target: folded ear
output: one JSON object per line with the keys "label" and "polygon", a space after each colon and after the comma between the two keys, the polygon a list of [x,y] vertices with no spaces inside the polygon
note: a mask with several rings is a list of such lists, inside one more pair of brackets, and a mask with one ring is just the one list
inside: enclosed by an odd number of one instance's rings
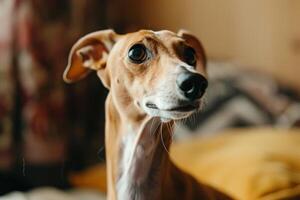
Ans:
{"label": "folded ear", "polygon": [[195,48],[195,49],[198,54],[198,55],[203,62],[204,66],[206,66],[207,61],[205,52],[203,47],[201,43],[197,38],[197,37],[192,34],[189,31],[182,29],[178,31],[177,35],[183,38],[191,47]]}
{"label": "folded ear", "polygon": [[[110,51],[115,43],[117,39],[117,34],[112,30],[102,30],[104,31],[99,31],[91,33],[78,40],[72,48],[69,54],[68,63],[63,75],[64,82],[70,83],[78,81],[82,79],[88,75],[92,70],[104,70],[106,65],[107,58]],[[103,80],[104,85],[107,85],[107,81],[103,76],[104,80]]]}

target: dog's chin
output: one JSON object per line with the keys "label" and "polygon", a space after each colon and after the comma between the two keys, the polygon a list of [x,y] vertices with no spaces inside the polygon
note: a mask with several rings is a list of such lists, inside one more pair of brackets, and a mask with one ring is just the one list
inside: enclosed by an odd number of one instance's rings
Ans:
{"label": "dog's chin", "polygon": [[173,120],[181,120],[187,118],[197,111],[199,108],[199,104],[193,105],[187,105],[181,106],[183,105],[173,106],[168,109],[162,109],[158,107],[154,104],[146,104],[144,109],[146,113],[150,116],[154,117],[158,117],[160,118],[162,122],[169,122]]}
{"label": "dog's chin", "polygon": [[177,113],[167,113],[163,112],[165,113],[161,113],[161,115],[159,115],[159,116],[161,120],[161,121],[166,123],[171,121],[173,120],[177,121],[175,120],[180,120],[185,119],[192,115],[195,112]]}

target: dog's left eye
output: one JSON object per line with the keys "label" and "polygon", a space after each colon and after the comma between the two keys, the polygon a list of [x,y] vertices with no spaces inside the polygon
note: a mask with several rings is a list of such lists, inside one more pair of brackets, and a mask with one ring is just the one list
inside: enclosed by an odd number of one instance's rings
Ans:
{"label": "dog's left eye", "polygon": [[146,47],[142,44],[137,44],[133,45],[130,49],[128,53],[128,56],[132,62],[140,64],[138,63],[140,63],[144,62],[147,58],[147,51]]}
{"label": "dog's left eye", "polygon": [[183,58],[186,63],[192,66],[195,66],[196,64],[197,59],[196,56],[195,50],[191,47],[186,47],[184,50],[183,54]]}

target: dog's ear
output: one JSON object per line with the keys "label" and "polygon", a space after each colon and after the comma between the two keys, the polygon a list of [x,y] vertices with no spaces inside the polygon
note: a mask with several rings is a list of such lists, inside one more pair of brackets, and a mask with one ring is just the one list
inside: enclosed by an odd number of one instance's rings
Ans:
{"label": "dog's ear", "polygon": [[206,66],[207,60],[205,52],[203,47],[199,39],[188,31],[183,29],[182,29],[178,31],[177,35],[183,38],[187,43],[189,45],[195,49],[198,54],[198,55],[203,62],[204,66]]}
{"label": "dog's ear", "polygon": [[[112,30],[102,30],[104,31],[99,31],[91,33],[78,40],[71,49],[68,60],[68,64],[64,72],[63,77],[64,81],[68,83],[79,81],[85,77],[93,70],[101,71],[105,69],[107,59],[109,53],[113,46],[116,42],[118,35]],[[107,86],[108,82],[107,77],[100,77],[104,85]],[[100,76],[104,73],[99,72]]]}

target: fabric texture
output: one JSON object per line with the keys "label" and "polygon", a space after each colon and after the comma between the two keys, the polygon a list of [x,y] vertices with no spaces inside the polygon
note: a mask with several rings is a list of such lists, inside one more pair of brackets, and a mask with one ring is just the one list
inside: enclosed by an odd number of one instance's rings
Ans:
{"label": "fabric texture", "polygon": [[[93,0],[89,1],[73,0],[53,0],[49,1],[37,0],[0,0],[0,20],[1,24],[0,39],[0,172],[24,179],[34,186],[45,185],[53,185],[60,186],[64,183],[66,174],[69,169],[81,169],[100,160],[97,157],[97,151],[103,145],[104,113],[103,107],[106,91],[100,83],[95,75],[78,85],[67,86],[63,81],[62,75],[66,65],[69,51],[71,47],[79,38],[88,33],[97,30],[102,29],[106,26],[105,19],[106,0]],[[9,184],[0,178],[0,195]],[[42,174],[37,174],[38,170]]]}
{"label": "fabric texture", "polygon": [[[220,134],[212,137],[202,136],[195,137],[176,142],[171,146],[170,155],[175,164],[195,177],[201,182],[214,187],[230,195],[235,199],[242,200],[275,200],[284,199],[288,200],[300,199],[300,151],[299,147],[300,143],[300,129],[292,129],[254,128],[248,129],[235,129],[224,131]],[[94,188],[104,193],[106,190],[105,165],[97,165],[79,173],[73,174],[70,178],[72,185],[78,188]]]}
{"label": "fabric texture", "polygon": [[64,191],[58,190],[54,188],[39,188],[26,193],[22,192],[13,192],[2,197],[0,197],[0,200],[106,200],[105,195],[93,190],[86,190],[88,189],[82,190],[78,190]]}
{"label": "fabric texture", "polygon": [[227,128],[238,127],[247,127],[271,125],[278,127],[291,127],[296,126],[300,120],[300,102],[299,95],[291,89],[282,85],[273,78],[267,75],[244,69],[237,67],[232,63],[218,62],[209,62],[208,66],[209,86],[205,95],[205,102],[202,110],[188,120],[185,124],[190,131],[204,134],[209,133],[215,133],[223,130]]}
{"label": "fabric texture", "polygon": [[299,147],[300,143],[300,129],[293,129],[254,128],[250,129],[240,129],[228,130],[217,136],[209,137],[202,137],[194,138],[173,144],[171,151],[171,157],[178,166],[191,174],[199,180],[215,187],[231,195],[236,199],[249,200],[257,200],[300,199],[300,151]]}

